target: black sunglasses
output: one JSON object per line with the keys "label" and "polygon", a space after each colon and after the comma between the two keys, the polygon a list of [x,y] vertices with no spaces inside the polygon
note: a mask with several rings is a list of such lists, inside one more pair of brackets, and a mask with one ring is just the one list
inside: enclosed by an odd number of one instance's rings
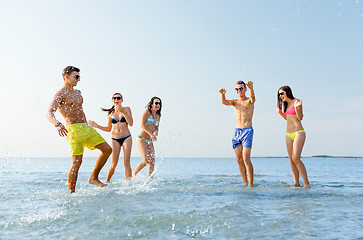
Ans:
{"label": "black sunglasses", "polygon": [[74,76],[76,80],[79,80],[80,79],[80,75],[76,75]]}
{"label": "black sunglasses", "polygon": [[72,66],[73,67],[71,67],[66,70],[64,70],[64,74],[65,74],[69,75],[72,71],[76,70],[76,68]]}
{"label": "black sunglasses", "polygon": [[113,97],[114,100],[121,100],[121,97],[117,96],[118,97]]}
{"label": "black sunglasses", "polygon": [[238,91],[243,91],[245,89],[242,87],[238,88],[235,88],[236,91],[240,90]]}
{"label": "black sunglasses", "polygon": [[154,102],[155,105],[161,105],[161,103],[159,102]]}
{"label": "black sunglasses", "polygon": [[285,94],[285,92],[282,92],[278,93],[279,96],[281,96]]}

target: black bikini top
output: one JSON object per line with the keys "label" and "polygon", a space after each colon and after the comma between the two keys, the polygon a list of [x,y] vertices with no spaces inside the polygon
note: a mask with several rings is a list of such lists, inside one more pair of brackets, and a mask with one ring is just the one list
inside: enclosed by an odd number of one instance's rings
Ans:
{"label": "black bikini top", "polygon": [[119,118],[121,119],[116,119],[115,117],[111,116],[111,123],[113,124],[117,124],[119,122],[126,122],[126,119],[123,115]]}

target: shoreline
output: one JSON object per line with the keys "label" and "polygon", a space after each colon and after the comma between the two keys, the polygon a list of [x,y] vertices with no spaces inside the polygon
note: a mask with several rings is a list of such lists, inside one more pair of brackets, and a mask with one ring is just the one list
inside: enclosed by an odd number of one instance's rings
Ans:
{"label": "shoreline", "polygon": [[[39,157],[35,156],[28,156],[30,157],[22,156],[0,156],[0,158],[7,159],[25,158],[28,159],[59,159],[70,158],[70,156],[65,156],[61,157],[57,156],[48,157],[42,156]],[[236,159],[234,158],[236,157],[233,156],[229,157],[155,157],[158,159]],[[341,158],[358,159],[363,158],[363,156],[344,156],[324,155],[313,155],[311,156],[301,156],[301,158]],[[256,158],[254,159],[263,158],[275,158],[273,159],[280,158],[290,158],[287,156],[251,156],[251,158]],[[98,158],[95,156],[91,156],[87,157],[84,157],[84,159],[89,159]],[[142,157],[131,157],[131,159],[139,159]]]}

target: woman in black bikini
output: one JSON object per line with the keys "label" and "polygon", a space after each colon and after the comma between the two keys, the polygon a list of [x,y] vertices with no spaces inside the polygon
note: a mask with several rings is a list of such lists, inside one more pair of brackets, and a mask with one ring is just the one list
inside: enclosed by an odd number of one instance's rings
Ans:
{"label": "woman in black bikini", "polygon": [[108,123],[106,127],[98,125],[96,122],[89,120],[88,122],[90,126],[97,128],[101,130],[109,132],[112,130],[112,137],[111,146],[113,150],[111,157],[111,165],[108,172],[106,182],[108,183],[113,175],[116,167],[118,163],[121,147],[123,147],[124,155],[124,161],[126,181],[132,177],[132,172],[130,163],[130,159],[132,146],[132,139],[131,134],[127,126],[133,126],[133,120],[131,110],[129,107],[124,107],[121,105],[123,101],[122,95],[119,93],[115,93],[112,98],[113,105],[110,109],[106,109],[102,108],[102,110],[108,112]]}

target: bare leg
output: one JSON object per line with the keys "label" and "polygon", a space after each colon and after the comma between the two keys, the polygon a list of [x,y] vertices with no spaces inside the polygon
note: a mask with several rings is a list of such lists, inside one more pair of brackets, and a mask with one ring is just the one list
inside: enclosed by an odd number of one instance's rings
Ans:
{"label": "bare leg", "polygon": [[241,174],[244,184],[245,187],[246,185],[247,187],[248,183],[246,172],[246,169],[245,164],[243,158],[243,149],[241,145],[240,145],[234,149],[237,161],[239,168],[239,170]]}
{"label": "bare leg", "polygon": [[102,187],[103,187],[108,185],[103,183],[99,180],[99,174],[101,170],[107,161],[108,157],[110,156],[112,152],[112,148],[105,142],[95,146],[97,149],[101,150],[101,153],[97,159],[95,167],[88,181],[88,183],[93,184],[97,186]]}
{"label": "bare leg", "polygon": [[70,169],[68,173],[68,188],[70,193],[74,193],[78,176],[78,172],[82,162],[83,155],[79,155],[75,156],[72,156],[72,164]]}
{"label": "bare leg", "polygon": [[249,177],[249,182],[248,186],[254,186],[253,182],[254,176],[254,171],[253,166],[250,159],[251,152],[251,148],[245,147],[243,149],[243,158],[245,165],[247,169],[248,179]]}
{"label": "bare leg", "polygon": [[126,180],[127,180],[131,179],[132,175],[132,171],[130,163],[131,152],[132,148],[132,137],[130,136],[124,141],[123,146],[124,156],[124,160],[125,174]]}
{"label": "bare leg", "polygon": [[310,184],[308,178],[306,169],[302,161],[301,160],[301,155],[305,140],[306,136],[305,132],[301,132],[296,135],[293,145],[293,149],[292,158],[298,170],[304,181],[304,188],[309,188],[310,186]]}
{"label": "bare leg", "polygon": [[287,151],[289,156],[291,167],[292,172],[293,176],[294,182],[293,186],[296,187],[300,186],[299,179],[299,172],[297,167],[293,160],[292,151],[293,153],[293,145],[294,141],[290,139],[287,135],[286,137],[286,141]]}
{"label": "bare leg", "polygon": [[118,163],[120,153],[121,149],[121,147],[119,143],[117,141],[111,140],[112,151],[111,158],[111,164],[107,174],[106,183],[109,183],[115,171],[116,167]]}
{"label": "bare leg", "polygon": [[143,139],[139,138],[137,140],[137,145],[141,155],[142,159],[142,161],[138,164],[134,170],[133,175],[136,176],[138,172],[144,168],[148,163],[147,156],[147,145],[145,141]]}
{"label": "bare leg", "polygon": [[148,176],[151,178],[153,178],[153,175],[155,163],[155,151],[153,143],[152,143],[147,146],[148,153],[147,151],[147,157],[149,165],[148,168]]}

